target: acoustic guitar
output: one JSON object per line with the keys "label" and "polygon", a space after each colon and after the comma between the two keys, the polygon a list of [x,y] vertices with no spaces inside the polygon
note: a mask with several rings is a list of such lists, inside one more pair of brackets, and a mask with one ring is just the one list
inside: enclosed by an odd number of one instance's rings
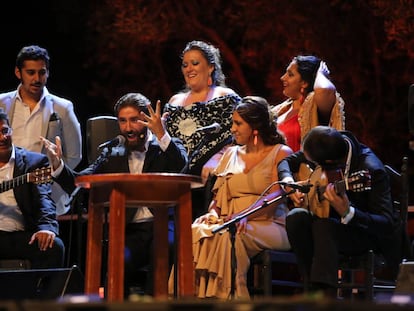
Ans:
{"label": "acoustic guitar", "polygon": [[338,195],[346,192],[347,191],[357,192],[366,191],[371,189],[371,176],[367,170],[362,170],[351,173],[348,178],[343,178],[343,173],[339,170],[325,171],[319,165],[313,170],[307,165],[302,164],[295,180],[308,180],[309,183],[313,185],[310,189],[309,193],[305,196],[303,201],[299,206],[294,206],[308,209],[320,218],[329,218],[330,207],[329,202],[325,199],[323,195],[326,189],[326,187],[329,183],[333,183],[335,191]]}
{"label": "acoustic guitar", "polygon": [[7,191],[11,189],[27,183],[41,184],[45,183],[49,183],[53,182],[51,174],[51,167],[42,167],[44,168],[39,168],[33,171],[20,176],[14,178],[10,180],[5,180],[0,183],[0,193]]}

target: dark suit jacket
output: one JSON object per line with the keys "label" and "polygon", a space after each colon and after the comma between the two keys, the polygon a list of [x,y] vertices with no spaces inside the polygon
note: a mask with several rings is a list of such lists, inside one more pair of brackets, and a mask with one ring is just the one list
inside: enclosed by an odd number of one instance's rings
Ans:
{"label": "dark suit jacket", "polygon": [[[56,219],[56,208],[55,204],[51,198],[51,185],[48,183],[39,184],[27,183],[13,188],[14,195],[17,203],[23,215],[25,223],[25,230],[31,232],[36,232],[40,230],[48,230],[53,232],[58,236],[58,223]],[[49,166],[48,160],[46,156],[42,154],[28,151],[26,149],[15,147],[15,161],[13,178],[17,177],[33,171],[37,168],[45,167]]]}
{"label": "dark suit jacket", "polygon": [[[165,152],[162,151],[155,137],[150,142],[144,161],[143,172],[146,173],[164,172],[171,173],[178,173],[186,166],[188,159],[187,152],[180,139],[173,138]],[[87,168],[78,173],[74,171],[65,165],[65,166],[61,174],[55,179],[62,187],[66,191],[70,193],[75,189],[74,180],[77,176],[88,175],[96,173],[126,173],[130,172],[128,162],[128,156],[124,149],[125,148],[115,148],[109,156],[107,160],[100,164],[93,163]]]}
{"label": "dark suit jacket", "polygon": [[[371,149],[358,141],[353,134],[347,131],[341,131],[342,135],[348,139],[352,146],[352,154],[350,168],[350,173],[362,170],[368,170],[371,177],[371,190],[358,192],[347,191],[348,198],[355,209],[354,216],[347,226],[361,228],[376,241],[378,247],[389,262],[395,262],[395,256],[399,254],[394,247],[399,245],[397,243],[400,227],[400,223],[397,211],[393,209],[390,188],[389,178],[381,160],[375,155]],[[278,176],[280,180],[297,172],[301,163],[305,163],[314,167],[313,163],[307,161],[302,151],[298,151],[282,160],[278,166]],[[331,209],[330,217],[340,218],[338,214]]]}

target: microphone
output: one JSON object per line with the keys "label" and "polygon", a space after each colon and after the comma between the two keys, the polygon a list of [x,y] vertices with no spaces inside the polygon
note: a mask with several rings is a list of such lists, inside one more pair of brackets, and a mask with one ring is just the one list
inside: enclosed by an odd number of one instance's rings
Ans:
{"label": "microphone", "polygon": [[280,181],[277,183],[285,187],[289,187],[293,189],[296,189],[303,193],[308,193],[313,185],[313,184],[308,183],[306,184],[301,184],[294,182],[284,182]]}
{"label": "microphone", "polygon": [[201,132],[207,134],[214,134],[219,133],[221,129],[221,125],[219,123],[215,122],[214,123],[208,126],[206,126],[196,129],[195,133],[196,132]]}
{"label": "microphone", "polygon": [[[125,141],[125,137],[119,134],[117,137],[107,142],[100,145],[98,149],[106,147],[105,148],[98,157],[90,166],[93,175],[103,163],[107,162],[110,156],[124,156],[125,152],[126,152],[125,148],[112,149],[112,147],[117,147],[123,145]],[[71,194],[69,198],[65,204],[66,207],[70,206],[82,188],[81,186],[77,186]],[[113,144],[111,147],[107,147],[112,143]],[[102,146],[105,145],[107,146]]]}
{"label": "microphone", "polygon": [[98,150],[106,147],[109,148],[116,147],[122,145],[124,145],[126,139],[125,138],[123,135],[118,135],[118,136],[109,141],[103,143],[98,146]]}

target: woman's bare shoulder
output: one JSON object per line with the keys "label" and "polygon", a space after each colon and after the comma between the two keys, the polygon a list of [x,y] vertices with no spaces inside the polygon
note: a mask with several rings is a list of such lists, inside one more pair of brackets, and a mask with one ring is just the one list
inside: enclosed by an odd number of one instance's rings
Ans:
{"label": "woman's bare shoulder", "polygon": [[185,92],[179,92],[181,93],[177,93],[170,98],[168,102],[171,105],[181,106],[185,100],[185,99],[187,95]]}
{"label": "woman's bare shoulder", "polygon": [[215,89],[215,93],[216,97],[223,96],[231,94],[236,94],[236,92],[232,89],[227,87],[217,86]]}
{"label": "woman's bare shoulder", "polygon": [[280,151],[279,154],[281,158],[283,158],[293,153],[292,149],[287,145],[283,144],[281,144],[281,146],[279,150]]}

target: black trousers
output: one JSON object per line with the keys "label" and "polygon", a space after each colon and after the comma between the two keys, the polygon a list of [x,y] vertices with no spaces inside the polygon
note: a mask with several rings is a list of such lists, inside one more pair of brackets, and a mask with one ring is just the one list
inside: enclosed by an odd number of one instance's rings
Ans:
{"label": "black trousers", "polygon": [[41,251],[38,246],[37,241],[29,246],[29,242],[33,233],[21,231],[9,232],[0,231],[0,259],[28,259],[31,263],[31,268],[34,269],[58,268],[63,267],[65,247],[62,241],[59,237],[56,237],[52,248],[48,248],[44,251]]}
{"label": "black trousers", "polygon": [[292,249],[296,255],[299,267],[304,280],[305,289],[311,288],[312,284],[324,285],[336,287],[338,282],[338,262],[339,254],[359,254],[375,246],[375,239],[369,236],[366,231],[361,228],[347,225],[341,224],[339,219],[327,218],[319,218],[310,214],[306,209],[300,208],[294,208],[288,215],[286,219],[286,228],[288,236]]}

